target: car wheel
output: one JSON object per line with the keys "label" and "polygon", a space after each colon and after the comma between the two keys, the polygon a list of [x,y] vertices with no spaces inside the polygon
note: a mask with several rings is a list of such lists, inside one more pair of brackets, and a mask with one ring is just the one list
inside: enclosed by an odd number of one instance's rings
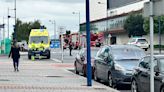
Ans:
{"label": "car wheel", "polygon": [[77,71],[77,67],[75,62],[75,73],[78,74],[80,73]]}
{"label": "car wheel", "polygon": [[100,81],[98,77],[97,76],[97,70],[95,68],[94,73],[94,80],[96,81]]}
{"label": "car wheel", "polygon": [[160,91],[160,92],[164,92],[164,86],[163,86]]}
{"label": "car wheel", "polygon": [[108,85],[111,87],[113,87],[113,83],[112,76],[109,72],[108,77]]}
{"label": "car wheel", "polygon": [[28,59],[31,59],[31,55],[28,55]]}
{"label": "car wheel", "polygon": [[137,84],[135,80],[132,80],[131,87],[131,92],[138,92],[138,89]]}
{"label": "car wheel", "polygon": [[51,54],[49,50],[48,54],[49,53],[47,56],[47,59],[50,59],[51,58]]}
{"label": "car wheel", "polygon": [[145,48],[145,51],[149,50],[147,49],[149,48]]}

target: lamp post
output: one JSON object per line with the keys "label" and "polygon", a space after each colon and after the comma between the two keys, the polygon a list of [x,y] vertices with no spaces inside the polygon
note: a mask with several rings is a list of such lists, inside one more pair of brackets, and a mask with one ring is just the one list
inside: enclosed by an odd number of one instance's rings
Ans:
{"label": "lamp post", "polygon": [[50,21],[53,25],[54,23],[54,40],[56,37],[56,21],[54,20],[49,20],[49,23]]}
{"label": "lamp post", "polygon": [[9,32],[10,34],[9,29],[9,24],[10,26],[9,20],[10,18],[14,18],[15,17],[11,17],[9,13],[10,10],[16,10],[14,9],[9,9],[8,7],[8,17],[7,15],[8,21],[8,39],[9,37]]}
{"label": "lamp post", "polygon": [[14,37],[12,37],[16,39],[16,29],[17,31],[16,24],[16,0],[15,1],[14,5],[15,15],[15,24]]}
{"label": "lamp post", "polygon": [[150,22],[150,47],[151,51],[150,49],[151,55],[150,53],[151,61],[151,65],[150,72],[151,70],[150,79],[150,92],[154,92],[154,57],[153,59],[154,54],[153,51],[154,53],[154,48],[153,44],[154,38],[154,26],[153,13],[153,2],[155,1],[151,0],[150,1],[150,8],[149,6],[150,10],[150,18],[149,16]]}
{"label": "lamp post", "polygon": [[80,43],[80,11],[78,12],[73,12],[73,14],[78,14],[79,18],[79,25],[78,34],[78,39],[79,37],[78,41],[79,39],[79,45]]}
{"label": "lamp post", "polygon": [[[106,31],[108,31],[108,18],[107,20],[108,16],[108,10],[106,6]],[[105,5],[107,3],[98,2],[98,4],[102,4]],[[108,42],[107,43],[108,45]]]}

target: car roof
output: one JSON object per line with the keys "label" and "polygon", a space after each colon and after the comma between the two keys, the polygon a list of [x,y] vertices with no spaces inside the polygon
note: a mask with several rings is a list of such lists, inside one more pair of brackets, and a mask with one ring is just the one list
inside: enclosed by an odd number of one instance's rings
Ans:
{"label": "car roof", "polygon": [[[154,55],[154,57],[158,59],[162,59],[163,58],[164,60],[164,54],[160,54],[158,55]],[[151,55],[146,55],[149,56]]]}
{"label": "car roof", "polygon": [[[95,47],[91,47],[91,50],[99,50],[101,48]],[[81,48],[86,50],[88,48]]]}
{"label": "car roof", "polygon": [[132,45],[111,45],[109,46],[115,49],[120,48],[126,48],[133,49],[137,49],[142,50],[142,49],[136,46]]}

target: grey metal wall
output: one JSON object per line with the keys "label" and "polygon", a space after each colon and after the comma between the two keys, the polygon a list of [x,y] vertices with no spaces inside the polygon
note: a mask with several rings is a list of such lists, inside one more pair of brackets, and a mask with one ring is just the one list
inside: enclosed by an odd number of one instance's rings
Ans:
{"label": "grey metal wall", "polygon": [[108,9],[116,8],[119,7],[124,6],[131,3],[136,2],[141,0],[108,0]]}

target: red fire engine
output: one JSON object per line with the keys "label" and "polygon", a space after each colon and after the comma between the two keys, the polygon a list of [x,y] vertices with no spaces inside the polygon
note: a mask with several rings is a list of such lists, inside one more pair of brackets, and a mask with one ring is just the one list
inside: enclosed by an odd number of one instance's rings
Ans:
{"label": "red fire engine", "polygon": [[[65,49],[69,47],[69,42],[72,41],[73,49],[80,49],[82,47],[86,47],[86,35],[80,35],[77,33],[73,33],[68,35],[64,34],[63,36],[64,40],[64,44],[63,48]],[[103,44],[103,40],[104,34],[102,33],[91,33],[91,46],[94,47],[99,47]],[[80,36],[80,40],[79,38]]]}

